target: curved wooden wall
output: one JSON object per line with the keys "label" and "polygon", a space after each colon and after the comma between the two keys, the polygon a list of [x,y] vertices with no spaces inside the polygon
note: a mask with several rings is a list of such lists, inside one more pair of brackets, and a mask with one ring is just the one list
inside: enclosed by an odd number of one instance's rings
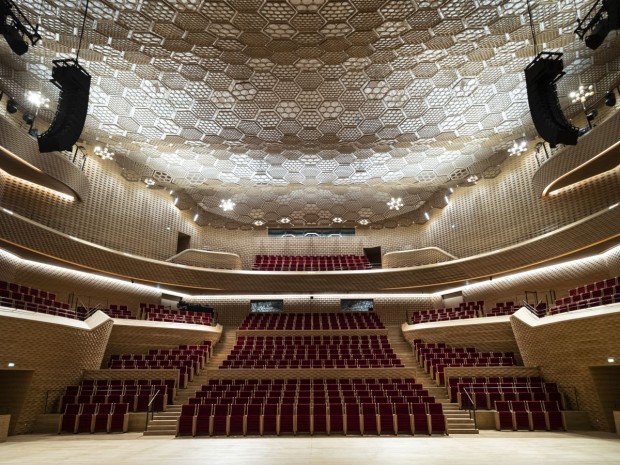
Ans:
{"label": "curved wooden wall", "polygon": [[124,278],[169,285],[230,293],[343,292],[371,292],[409,290],[424,290],[442,284],[457,283],[496,275],[526,268],[577,252],[598,244],[620,238],[620,207],[603,210],[563,228],[511,247],[466,258],[438,264],[405,269],[334,272],[267,272],[211,270],[153,260],[112,250],[68,236],[0,208],[0,241],[86,269]]}

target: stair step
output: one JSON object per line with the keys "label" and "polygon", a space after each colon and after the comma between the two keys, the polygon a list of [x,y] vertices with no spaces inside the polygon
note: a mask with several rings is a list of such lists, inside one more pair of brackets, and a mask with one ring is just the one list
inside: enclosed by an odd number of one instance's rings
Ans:
{"label": "stair step", "polygon": [[448,434],[452,435],[453,434],[479,434],[478,430],[472,427],[470,428],[448,428]]}
{"label": "stair step", "polygon": [[174,432],[170,431],[148,431],[148,430],[143,433],[144,436],[176,436],[176,429]]}

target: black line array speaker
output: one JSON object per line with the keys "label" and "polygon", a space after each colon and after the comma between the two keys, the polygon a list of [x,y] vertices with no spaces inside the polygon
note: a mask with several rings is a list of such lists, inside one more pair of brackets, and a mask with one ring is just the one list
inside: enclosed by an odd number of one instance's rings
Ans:
{"label": "black line array speaker", "polygon": [[562,53],[542,52],[528,66],[525,71],[528,100],[532,119],[539,135],[553,147],[559,144],[576,145],[579,132],[578,128],[574,127],[565,117],[561,109],[557,93],[556,82],[564,75],[563,68]]}
{"label": "black line array speaker", "polygon": [[75,60],[70,59],[66,60],[53,60],[52,81],[60,90],[60,95],[56,115],[47,131],[38,136],[39,151],[42,153],[56,151],[71,150],[74,144],[78,141],[84,126],[88,108],[91,77]]}

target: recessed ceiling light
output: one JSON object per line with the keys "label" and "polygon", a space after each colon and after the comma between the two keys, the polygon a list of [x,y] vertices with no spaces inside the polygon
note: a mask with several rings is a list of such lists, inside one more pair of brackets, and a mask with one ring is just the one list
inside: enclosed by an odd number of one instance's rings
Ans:
{"label": "recessed ceiling light", "polygon": [[227,211],[232,211],[234,208],[236,204],[231,200],[233,199],[223,199],[220,204],[219,206],[222,210]]}
{"label": "recessed ceiling light", "polygon": [[424,212],[424,216],[426,220],[429,220],[430,218],[430,216],[428,212]]}
{"label": "recessed ceiling light", "polygon": [[259,227],[264,225],[265,223],[265,221],[258,219],[256,220],[254,220],[252,224]]}
{"label": "recessed ceiling light", "polygon": [[37,108],[43,107],[48,108],[50,100],[42,95],[40,91],[27,91],[26,96],[27,100]]}
{"label": "recessed ceiling light", "polygon": [[390,210],[400,210],[400,208],[404,206],[404,204],[401,197],[397,198],[392,197],[390,201],[386,202]]}
{"label": "recessed ceiling light", "polygon": [[143,182],[144,182],[147,187],[151,187],[155,185],[156,183],[156,181],[152,178],[145,178]]}
{"label": "recessed ceiling light", "polygon": [[335,223],[343,223],[344,221],[344,219],[340,217],[335,217],[331,220]]}
{"label": "recessed ceiling light", "polygon": [[510,156],[518,156],[527,151],[527,141],[525,140],[521,140],[520,142],[514,141],[513,146],[508,149],[509,155]]}
{"label": "recessed ceiling light", "polygon": [[477,175],[473,174],[468,177],[467,177],[466,181],[469,183],[476,183],[479,179],[479,177]]}
{"label": "recessed ceiling light", "polygon": [[106,147],[103,148],[97,145],[94,149],[94,153],[98,156],[103,160],[113,160],[114,158],[115,153],[111,151]]}
{"label": "recessed ceiling light", "polygon": [[580,85],[577,91],[571,91],[569,95],[572,103],[579,103],[584,104],[588,97],[592,96],[594,94],[593,85],[586,86],[584,85]]}
{"label": "recessed ceiling light", "polygon": [[370,220],[366,218],[361,218],[363,219],[358,220],[358,223],[365,226],[370,224]]}
{"label": "recessed ceiling light", "polygon": [[278,222],[284,224],[286,224],[291,223],[291,219],[288,217],[284,217],[280,219],[279,218]]}
{"label": "recessed ceiling light", "polygon": [[196,222],[199,218],[199,214],[197,213],[196,212],[193,218],[193,221]]}

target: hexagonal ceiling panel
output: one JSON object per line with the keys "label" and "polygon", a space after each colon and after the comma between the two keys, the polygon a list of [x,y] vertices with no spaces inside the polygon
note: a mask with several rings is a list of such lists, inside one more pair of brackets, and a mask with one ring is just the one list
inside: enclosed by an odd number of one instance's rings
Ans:
{"label": "hexagonal ceiling panel", "polygon": [[[157,183],[184,193],[208,214],[210,224],[231,228],[275,225],[285,216],[295,225],[331,225],[335,217],[351,225],[365,218],[375,227],[411,224],[417,209],[438,192],[476,175],[480,180],[496,176],[507,149],[516,138],[535,135],[530,119],[523,70],[535,55],[525,0],[459,0],[437,1],[389,0],[150,0],[111,1],[91,0],[79,62],[93,75],[89,112],[83,137],[89,145],[105,144],[118,154],[116,161],[132,175],[125,179],[139,181],[150,175]],[[0,46],[0,88],[25,105],[24,91],[39,89],[54,102],[59,93],[48,81],[54,59],[75,56],[85,1],[42,0],[38,2],[17,2],[33,23],[40,22],[43,41],[21,57],[14,56],[3,40]],[[613,32],[597,51],[590,50],[574,35],[577,15],[574,1],[531,0],[531,7],[539,49],[563,51],[566,75],[557,86],[561,97],[582,83],[592,84],[601,95],[620,79],[618,36]],[[392,197],[403,197],[405,205],[400,211],[390,211],[385,203]],[[237,207],[226,213],[218,207],[222,198],[232,198]],[[581,107],[562,97],[562,104],[568,114],[579,112]],[[53,119],[53,109],[40,111],[40,118]],[[580,2],[581,16],[594,3]]]}

